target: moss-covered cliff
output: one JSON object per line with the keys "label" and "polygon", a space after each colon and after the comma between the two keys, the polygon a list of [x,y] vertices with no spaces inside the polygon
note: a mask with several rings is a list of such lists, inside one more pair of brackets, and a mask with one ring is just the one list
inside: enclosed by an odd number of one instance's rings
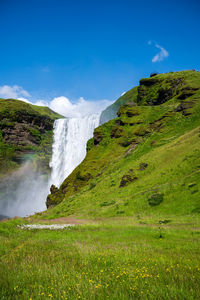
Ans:
{"label": "moss-covered cliff", "polygon": [[84,160],[62,184],[59,189],[52,187],[51,192],[47,199],[47,205],[50,207],[58,205],[45,213],[48,216],[77,214],[95,216],[131,215],[136,214],[179,214],[198,213],[200,209],[199,197],[200,193],[200,168],[200,140],[199,136],[200,120],[200,73],[193,71],[178,72],[162,74],[149,78],[140,80],[140,85],[123,95],[113,106],[118,109],[118,117],[95,129],[93,138],[88,141],[87,148],[88,152]]}
{"label": "moss-covered cliff", "polygon": [[51,155],[53,132],[53,124],[55,119],[62,117],[46,107],[41,107],[29,104],[22,101],[11,99],[0,99],[0,178],[4,177],[14,170],[18,168],[22,163],[28,159],[33,159],[36,170],[42,173],[49,173],[49,162]]}

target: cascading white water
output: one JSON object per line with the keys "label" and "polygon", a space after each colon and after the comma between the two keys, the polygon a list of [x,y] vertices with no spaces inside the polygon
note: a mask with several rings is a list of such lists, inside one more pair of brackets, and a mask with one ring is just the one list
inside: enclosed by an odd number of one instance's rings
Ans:
{"label": "cascading white water", "polygon": [[[43,178],[42,174],[33,171],[33,167],[32,162],[27,162],[21,166],[19,170],[15,172],[8,178],[7,178],[1,183],[5,188],[0,188],[0,219],[2,214],[3,215],[11,217],[18,216],[22,217],[42,211],[46,209],[46,198],[49,192],[50,185],[54,183],[58,188],[63,181],[85,157],[86,153],[86,146],[87,140],[91,138],[94,130],[99,124],[100,114],[95,114],[79,118],[69,118],[56,120],[54,124],[54,140],[52,148],[52,157],[50,165],[52,169],[50,177],[50,180]],[[1,191],[4,191],[2,197],[1,195]]]}
{"label": "cascading white water", "polygon": [[94,129],[99,125],[100,114],[94,114],[80,118],[75,118],[59,119],[55,121],[54,126],[54,139],[52,151],[52,159],[50,163],[50,166],[52,169],[50,182],[58,188],[63,181],[75,168],[84,158],[86,154],[86,144],[88,140],[92,137]]}

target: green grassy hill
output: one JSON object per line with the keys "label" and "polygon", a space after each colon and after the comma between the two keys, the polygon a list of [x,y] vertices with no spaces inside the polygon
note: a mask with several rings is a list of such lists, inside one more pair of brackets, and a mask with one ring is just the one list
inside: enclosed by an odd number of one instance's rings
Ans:
{"label": "green grassy hill", "polygon": [[[63,183],[59,189],[52,187],[47,203],[51,209],[44,213],[43,217],[49,218],[57,216],[74,215],[72,214],[94,217],[126,216],[137,215],[167,216],[195,214],[200,213],[200,127],[200,73],[193,71],[178,72],[162,74],[149,78],[140,80],[140,85],[123,96],[127,100],[125,105],[120,106],[117,118],[110,121],[95,129],[93,138],[88,141],[86,158]],[[120,99],[113,105],[119,104]]]}
{"label": "green grassy hill", "polygon": [[11,99],[0,99],[0,177],[4,177],[15,169],[16,169],[26,160],[32,158],[36,158],[36,167],[41,168],[44,172],[48,172],[48,166],[51,155],[51,149],[53,133],[53,124],[55,119],[63,117],[46,107],[41,107],[29,104],[19,100]]}
{"label": "green grassy hill", "polygon": [[[140,86],[134,89],[130,91],[130,99],[119,108],[118,117],[97,128],[92,139],[88,141],[86,158],[63,183],[59,190],[52,186],[52,193],[48,198],[49,210],[26,218],[17,218],[0,222],[0,299],[45,299],[126,300],[130,299],[147,300],[177,300],[181,299],[193,300],[200,299],[199,283],[200,279],[199,251],[200,235],[200,183],[200,73],[189,71],[164,74],[140,81]],[[24,224],[32,225],[39,224],[67,223],[76,225],[60,230],[38,229],[24,230]]]}

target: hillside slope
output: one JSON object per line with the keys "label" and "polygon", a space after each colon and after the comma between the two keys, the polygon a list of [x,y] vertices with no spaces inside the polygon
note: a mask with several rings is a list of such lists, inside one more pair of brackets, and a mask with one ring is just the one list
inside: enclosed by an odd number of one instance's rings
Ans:
{"label": "hillside slope", "polygon": [[72,214],[95,217],[100,216],[133,215],[147,214],[180,215],[195,214],[200,212],[200,136],[200,73],[192,71],[185,71],[173,73],[161,74],[151,78],[141,80],[139,86],[134,94],[133,101],[120,107],[117,118],[106,123],[94,130],[94,138],[88,141],[86,158],[63,183],[59,189],[53,186],[46,202],[49,207],[56,206],[44,213],[43,217],[63,216]]}
{"label": "hillside slope", "polygon": [[106,108],[101,114],[100,119],[100,125],[104,124],[105,123],[112,119],[116,118],[117,117],[117,113],[120,107],[120,106],[137,101],[137,87],[134,87],[134,88],[124,94],[116,101],[111,105]]}
{"label": "hillside slope", "polygon": [[36,167],[41,169],[43,172],[47,173],[49,168],[49,161],[51,154],[51,149],[53,133],[53,124],[55,119],[63,117],[46,107],[41,107],[29,104],[22,101],[11,99],[0,99],[0,177],[3,177],[19,167],[24,161],[34,156],[36,158],[37,165]]}

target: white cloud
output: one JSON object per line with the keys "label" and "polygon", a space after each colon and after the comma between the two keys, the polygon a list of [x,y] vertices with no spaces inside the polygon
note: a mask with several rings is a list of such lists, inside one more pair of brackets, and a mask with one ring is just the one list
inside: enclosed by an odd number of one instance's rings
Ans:
{"label": "white cloud", "polygon": [[16,99],[32,104],[39,106],[46,106],[50,108],[54,111],[66,117],[81,117],[92,114],[97,113],[101,113],[105,108],[113,103],[113,101],[105,100],[93,101],[85,100],[82,96],[73,104],[67,97],[63,96],[57,97],[49,102],[45,100],[41,99],[35,100],[35,102],[29,100],[24,97],[30,97],[29,93],[21,87],[17,85],[11,86],[5,85],[0,87],[0,97],[5,98],[12,98]]}
{"label": "white cloud", "polygon": [[31,104],[33,104],[39,106],[49,106],[48,102],[43,100],[38,100],[35,102]]}
{"label": "white cloud", "polygon": [[16,99],[19,100],[20,100],[24,102],[32,104],[29,100],[23,97],[20,97]]}
{"label": "white cloud", "polygon": [[153,63],[162,61],[169,56],[169,54],[167,50],[158,44],[149,40],[148,43],[148,45],[153,45],[161,51],[155,55],[152,59],[152,61]]}
{"label": "white cloud", "polygon": [[17,85],[12,86],[4,85],[5,86],[0,86],[0,97],[5,98],[13,98],[15,99],[21,97],[28,97],[30,96],[28,92],[21,87]]}
{"label": "white cloud", "polygon": [[78,101],[76,103],[72,103],[69,99],[63,96],[55,98],[50,102],[49,107],[56,112],[66,117],[80,117],[96,113],[99,113],[109,105],[113,102],[108,100],[90,101],[86,100],[82,97],[80,97]]}
{"label": "white cloud", "polygon": [[169,55],[168,51],[161,46],[157,44],[155,44],[155,47],[161,50],[160,51],[160,52],[155,55],[152,60],[153,63],[163,61],[166,57],[170,56]]}

